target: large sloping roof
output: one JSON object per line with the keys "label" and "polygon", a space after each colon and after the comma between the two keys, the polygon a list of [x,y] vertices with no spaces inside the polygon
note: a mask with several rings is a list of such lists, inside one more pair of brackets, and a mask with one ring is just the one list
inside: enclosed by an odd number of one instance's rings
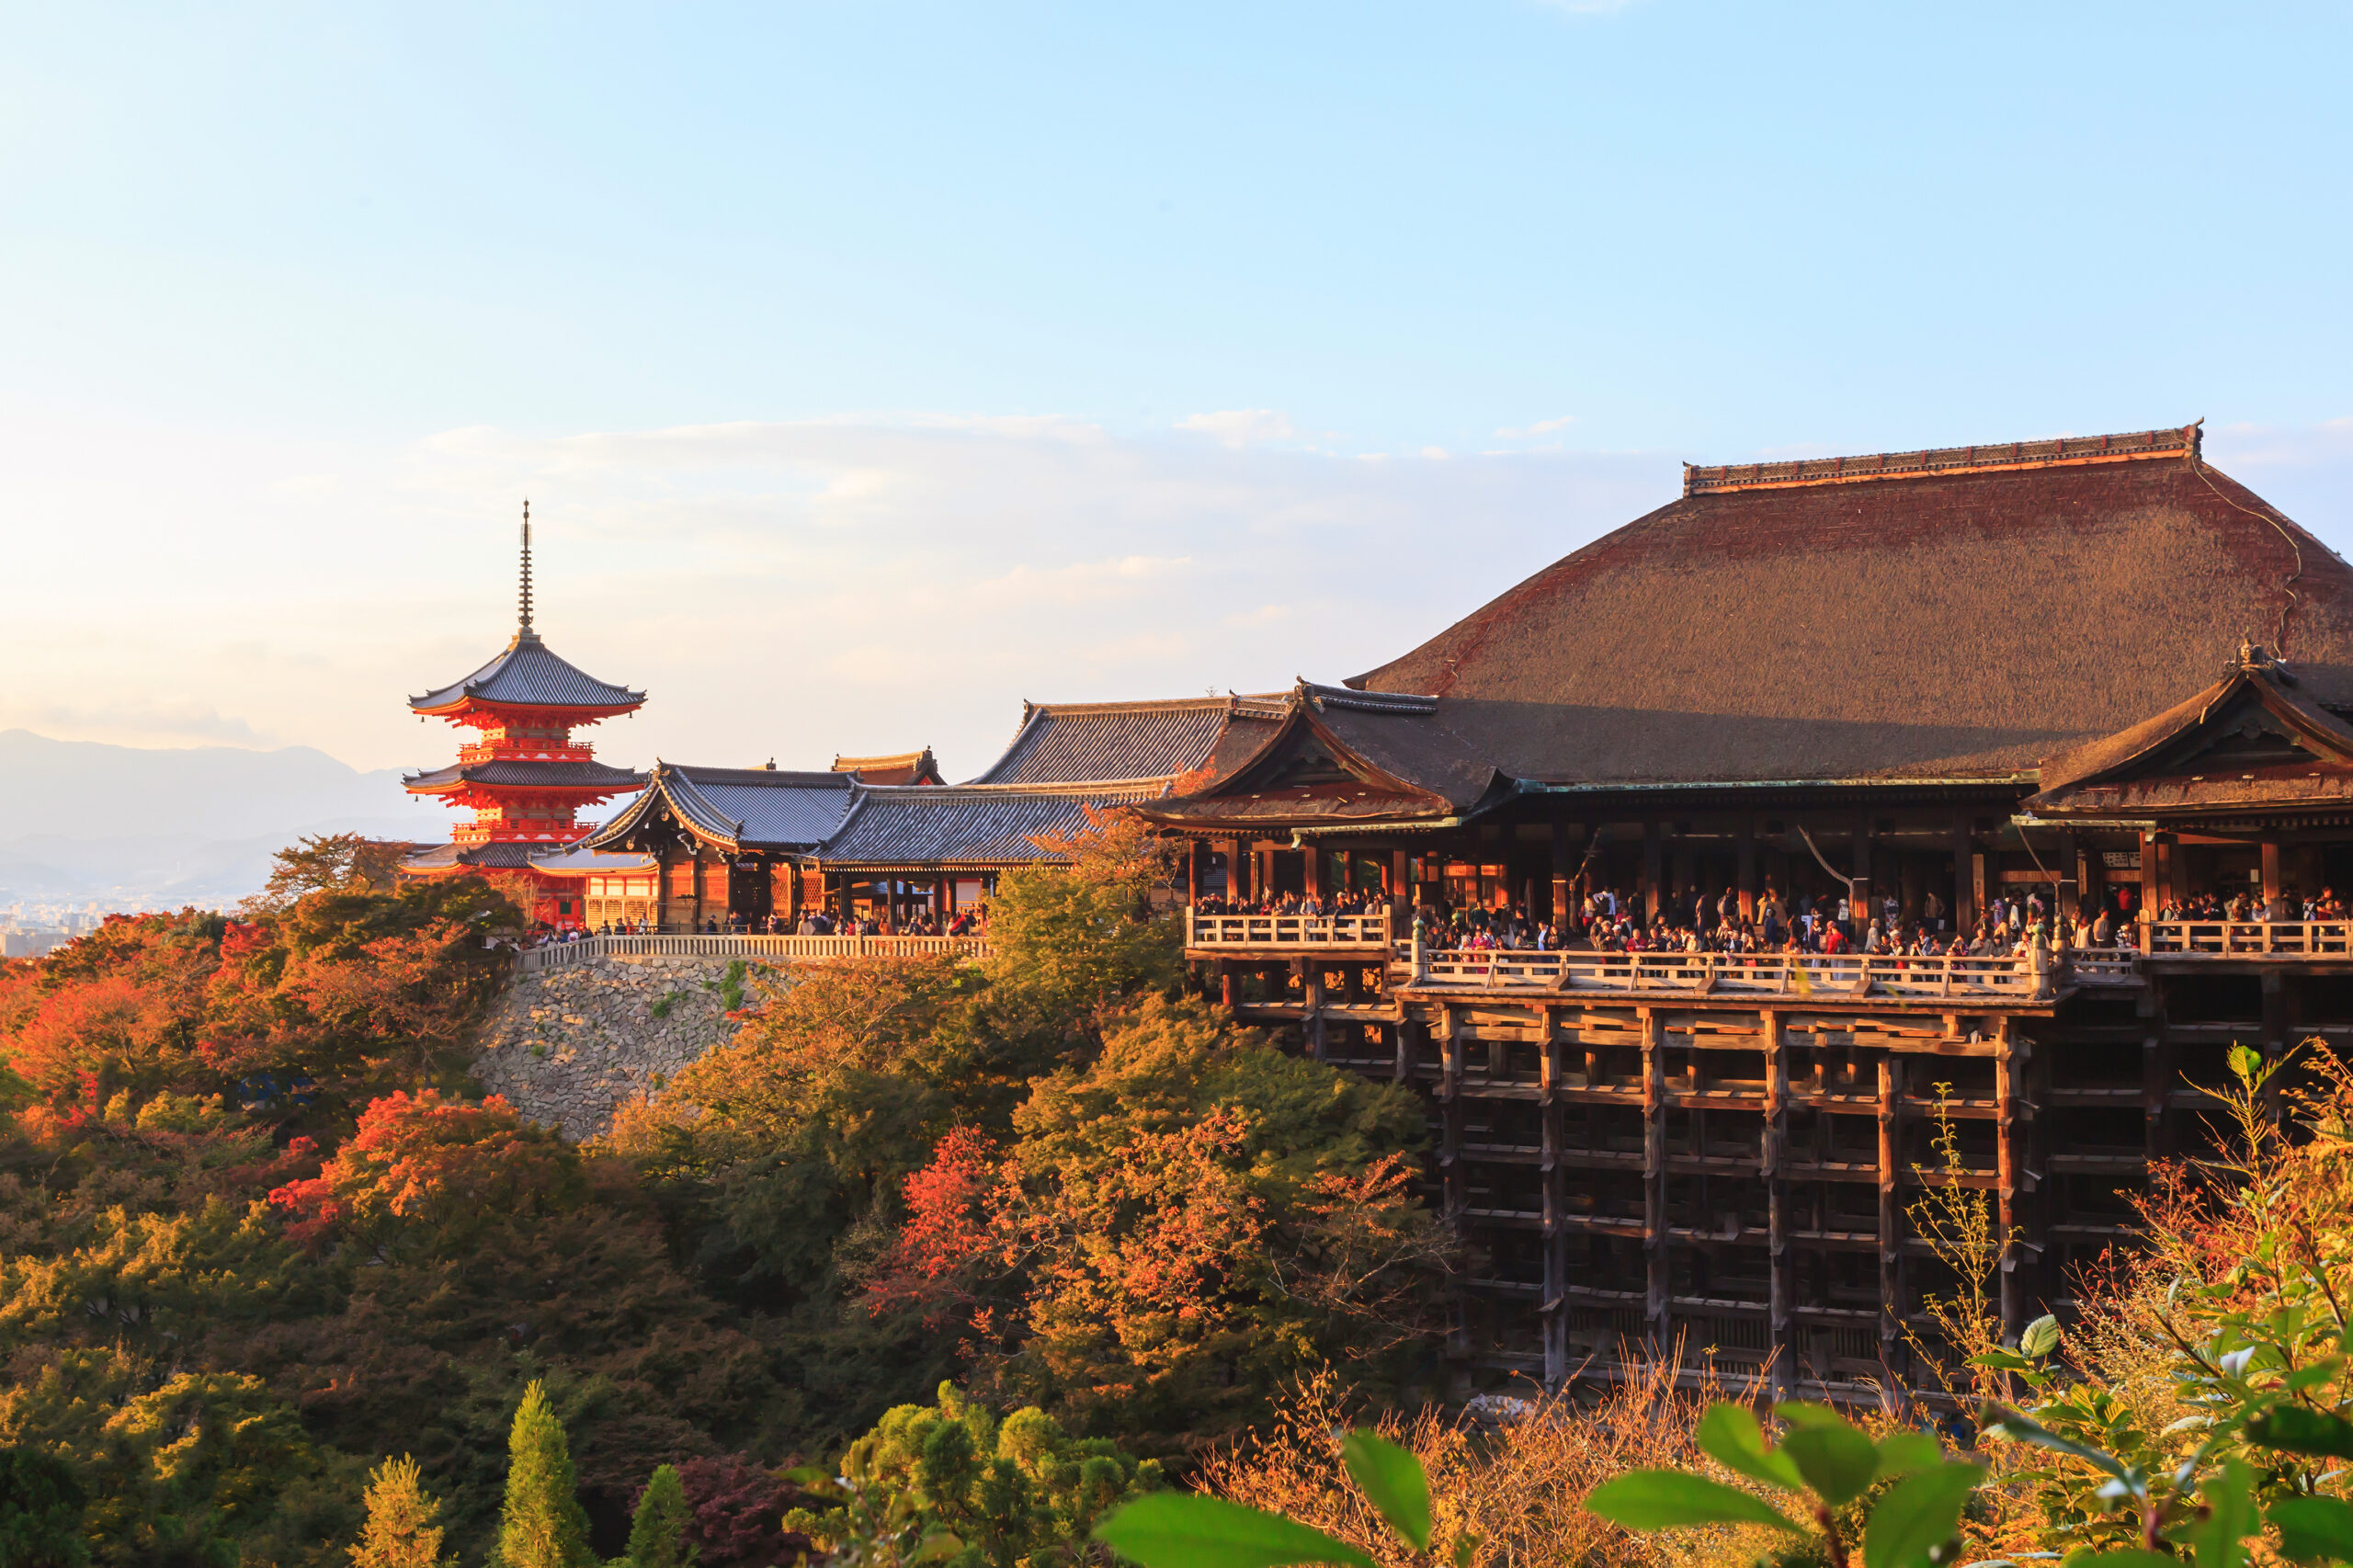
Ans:
{"label": "large sloping roof", "polygon": [[596,679],[552,653],[536,633],[527,631],[518,632],[506,650],[465,678],[408,701],[413,710],[425,714],[456,710],[469,702],[540,708],[623,710],[643,704],[646,694]]}
{"label": "large sloping roof", "polygon": [[926,746],[915,752],[867,756],[835,756],[830,771],[851,776],[862,783],[878,785],[939,784],[945,782],[930,747]]}
{"label": "large sloping roof", "polygon": [[1089,806],[1099,810],[1144,799],[1154,791],[1148,785],[1124,789],[963,786],[930,787],[865,787],[844,825],[817,850],[817,858],[827,865],[880,867],[927,865],[984,867],[1017,865],[1048,858],[1033,841],[1036,836],[1069,837],[1087,830]]}
{"label": "large sloping roof", "polygon": [[847,774],[690,767],[656,762],[643,794],[581,844],[581,848],[606,849],[620,846],[650,820],[667,813],[699,835],[731,849],[804,851],[822,842],[839,826],[853,802],[858,787]]}
{"label": "large sloping roof", "polygon": [[2276,646],[2319,703],[2353,704],[2353,572],[2324,544],[2202,460],[2195,427],[2126,437],[1692,472],[1684,496],[1567,556],[1350,687],[1438,693],[1446,727],[1517,778],[1567,784],[2029,777],[2040,759],[2117,732],[2191,696],[2244,636]]}
{"label": "large sloping roof", "polygon": [[978,784],[1049,784],[1170,778],[1199,767],[1215,746],[1235,698],[1213,697],[1168,700],[1045,705],[1025,703],[1022,725],[1000,759],[972,782]]}

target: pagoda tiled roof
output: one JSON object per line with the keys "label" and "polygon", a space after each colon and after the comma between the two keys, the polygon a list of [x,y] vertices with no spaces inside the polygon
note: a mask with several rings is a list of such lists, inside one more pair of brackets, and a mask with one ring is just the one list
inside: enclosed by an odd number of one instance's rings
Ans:
{"label": "pagoda tiled roof", "polygon": [[547,846],[512,841],[494,841],[482,844],[442,844],[411,856],[403,862],[404,869],[414,872],[451,871],[468,868],[483,869],[527,869],[534,854],[544,853]]}
{"label": "pagoda tiled roof", "polygon": [[462,763],[404,778],[404,786],[410,793],[449,793],[470,785],[602,790],[614,792],[642,787],[645,775],[595,761],[545,761],[502,758],[482,762]]}
{"label": "pagoda tiled roof", "polygon": [[571,708],[605,710],[633,708],[643,703],[647,694],[596,679],[554,653],[535,632],[522,631],[497,656],[463,679],[408,701],[414,710],[429,713],[450,710],[470,699],[479,703],[539,708]]}

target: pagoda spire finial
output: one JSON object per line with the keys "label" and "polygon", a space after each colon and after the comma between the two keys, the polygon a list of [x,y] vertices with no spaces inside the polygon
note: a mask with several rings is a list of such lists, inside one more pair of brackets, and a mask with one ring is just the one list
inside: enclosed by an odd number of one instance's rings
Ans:
{"label": "pagoda spire finial", "polygon": [[521,562],[519,612],[519,636],[528,637],[534,635],[532,622],[531,540],[529,500],[523,502],[523,519],[521,528]]}

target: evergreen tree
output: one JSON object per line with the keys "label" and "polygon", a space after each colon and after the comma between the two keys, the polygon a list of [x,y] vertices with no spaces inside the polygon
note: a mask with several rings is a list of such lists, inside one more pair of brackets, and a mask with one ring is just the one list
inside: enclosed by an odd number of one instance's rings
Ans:
{"label": "evergreen tree", "polygon": [[576,1496],[574,1471],[563,1428],[547,1396],[542,1382],[530,1383],[517,1411],[510,1437],[510,1463],[494,1561],[494,1568],[598,1568],[586,1542],[588,1522]]}
{"label": "evergreen tree", "polygon": [[699,1553],[684,1538],[690,1513],[678,1471],[667,1463],[655,1469],[637,1505],[625,1556],[631,1568],[690,1568]]}
{"label": "evergreen tree", "polygon": [[11,1568],[77,1568],[88,1560],[81,1526],[87,1494],[70,1465],[52,1454],[29,1447],[0,1449],[0,1563]]}
{"label": "evergreen tree", "polygon": [[442,1557],[439,1550],[444,1531],[438,1521],[441,1505],[422,1488],[419,1466],[411,1457],[389,1460],[371,1472],[366,1494],[367,1518],[358,1542],[348,1549],[355,1568],[443,1568],[456,1560]]}

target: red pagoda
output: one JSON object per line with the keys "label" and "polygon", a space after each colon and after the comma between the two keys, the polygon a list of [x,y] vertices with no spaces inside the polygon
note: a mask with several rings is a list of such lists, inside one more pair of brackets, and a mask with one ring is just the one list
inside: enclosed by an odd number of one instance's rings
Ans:
{"label": "red pagoda", "polygon": [[453,807],[472,809],[473,817],[455,829],[452,843],[410,857],[403,869],[411,876],[453,875],[473,870],[525,873],[531,879],[531,918],[551,926],[579,920],[576,878],[536,874],[535,860],[560,856],[595,827],[577,821],[578,810],[645,787],[643,775],[595,761],[591,745],[572,736],[574,728],[632,711],[645,702],[645,694],[595,679],[552,653],[533,628],[529,503],[525,506],[518,629],[503,653],[461,680],[409,700],[412,710],[477,733],[454,765],[404,779],[411,794],[441,796]]}

